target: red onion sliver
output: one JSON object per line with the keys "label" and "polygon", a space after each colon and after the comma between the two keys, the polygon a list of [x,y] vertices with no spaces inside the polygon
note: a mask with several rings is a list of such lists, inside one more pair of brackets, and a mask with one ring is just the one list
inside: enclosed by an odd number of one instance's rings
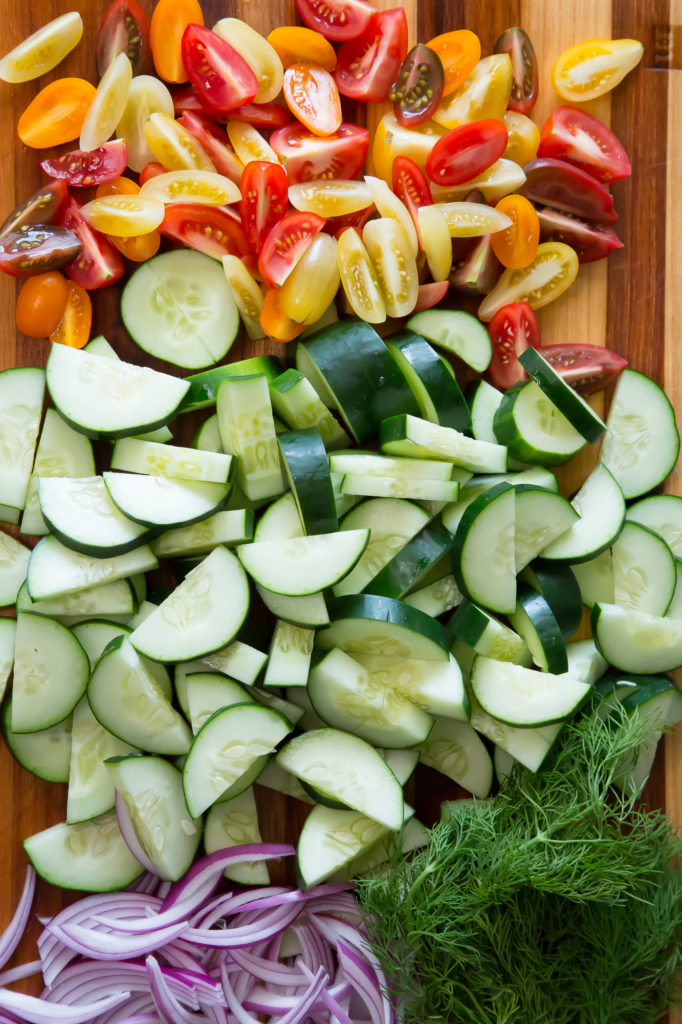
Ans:
{"label": "red onion sliver", "polygon": [[184,1008],[172,993],[156,959],[152,956],[148,956],[145,962],[145,966],[150,980],[150,989],[153,1000],[159,1014],[168,1024],[196,1024],[197,1018],[194,1013]]}
{"label": "red onion sliver", "polygon": [[292,907],[286,906],[263,917],[258,921],[239,927],[226,928],[222,930],[190,928],[185,931],[183,938],[187,942],[215,948],[229,948],[233,946],[250,946],[283,931],[291,925],[301,911],[301,906],[295,905]]}
{"label": "red onion sliver", "polygon": [[15,951],[24,933],[29,917],[34,897],[36,874],[33,868],[30,864],[26,871],[26,876],[21,896],[11,922],[0,938],[0,968],[4,967]]}
{"label": "red onion sliver", "polygon": [[5,987],[18,981],[30,976],[41,973],[42,967],[40,960],[35,960],[8,970],[0,974],[0,988]]}
{"label": "red onion sliver", "polygon": [[229,865],[250,860],[262,861],[295,855],[295,848],[290,845],[270,843],[247,844],[218,851],[203,858],[192,866],[180,882],[175,882],[163,903],[162,911],[189,897],[200,891],[204,892],[204,897],[210,896],[219,883],[225,869]]}
{"label": "red onion sliver", "polygon": [[185,921],[158,931],[149,931],[143,936],[126,936],[89,930],[71,923],[63,928],[52,923],[48,927],[64,944],[84,956],[92,956],[102,960],[122,960],[149,953],[182,934],[188,927]]}
{"label": "red onion sliver", "polygon": [[373,1024],[384,1024],[384,1006],[385,998],[381,992],[377,978],[370,968],[358,955],[356,951],[347,946],[340,941],[337,945],[337,952],[339,960],[350,983],[368,1008]]}
{"label": "red onion sliver", "polygon": [[16,1014],[28,1024],[89,1024],[99,1015],[124,1002],[129,996],[128,992],[114,994],[95,1003],[76,1007],[68,1007],[46,1002],[38,998],[14,992],[5,989],[0,991],[0,1008]]}

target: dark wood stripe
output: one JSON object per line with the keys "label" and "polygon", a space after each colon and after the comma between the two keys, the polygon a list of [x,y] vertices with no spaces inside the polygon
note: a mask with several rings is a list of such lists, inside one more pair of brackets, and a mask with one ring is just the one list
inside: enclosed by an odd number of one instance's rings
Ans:
{"label": "dark wood stripe", "polygon": [[474,0],[422,0],[418,5],[418,39],[425,42],[437,35],[466,27],[480,36],[483,56],[490,53],[496,40],[505,29],[520,24],[520,0],[492,0],[484,5]]}

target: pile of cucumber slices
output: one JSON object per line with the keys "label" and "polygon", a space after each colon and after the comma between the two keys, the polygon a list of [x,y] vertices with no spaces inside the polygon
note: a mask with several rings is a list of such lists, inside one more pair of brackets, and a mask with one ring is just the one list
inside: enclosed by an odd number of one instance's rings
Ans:
{"label": "pile of cucumber slices", "polygon": [[[296,366],[283,371],[273,357],[257,357],[181,378],[121,361],[101,336],[81,351],[53,344],[45,371],[27,367],[0,373],[0,419],[16,437],[0,451],[0,516],[39,540],[32,551],[3,532],[0,547],[0,601],[16,605],[17,617],[0,619],[0,688],[14,680],[4,706],[4,737],[18,761],[41,778],[68,783],[66,821],[25,840],[26,851],[40,874],[63,887],[103,891],[127,885],[146,868],[171,881],[186,873],[202,840],[207,851],[260,839],[253,784],[267,786],[312,804],[297,847],[300,884],[347,877],[382,861],[399,832],[406,851],[424,842],[425,830],[403,799],[403,787],[420,760],[482,799],[492,788],[493,756],[501,779],[514,759],[538,771],[564,723],[595,695],[651,717],[651,742],[622,784],[640,787],[648,776],[660,730],[682,717],[682,698],[665,673],[682,664],[682,498],[652,494],[676,464],[680,441],[669,401],[657,385],[636,371],[622,372],[606,424],[533,348],[520,357],[530,379],[503,394],[481,379],[464,397],[442,348],[482,372],[491,358],[488,333],[464,312],[428,310],[384,342],[365,321],[329,322],[297,345]],[[600,460],[571,502],[561,496],[551,468],[600,441]],[[169,425],[180,413],[208,409],[191,447],[174,446]],[[146,574],[169,559],[177,585],[148,599]],[[264,863],[231,868],[236,881],[267,882]],[[91,439],[107,441],[107,468],[97,475]],[[593,639],[573,640],[588,607]],[[45,389],[53,405],[42,417]]]}

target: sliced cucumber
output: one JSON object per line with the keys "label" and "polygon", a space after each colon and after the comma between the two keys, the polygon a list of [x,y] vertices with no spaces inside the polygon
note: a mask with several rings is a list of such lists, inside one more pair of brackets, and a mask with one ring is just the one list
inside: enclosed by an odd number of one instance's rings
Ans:
{"label": "sliced cucumber", "polygon": [[329,462],[322,437],[317,428],[308,428],[303,430],[286,432],[278,435],[278,441],[281,463],[291,490],[305,533],[309,535],[335,532],[338,526]]}
{"label": "sliced cucumber", "polygon": [[519,362],[533,379],[551,402],[561,411],[572,426],[590,443],[596,443],[606,431],[606,425],[585,400],[556,371],[537,349],[531,346],[518,356]]}
{"label": "sliced cucumber", "polygon": [[82,434],[72,429],[55,410],[50,408],[46,412],[36,451],[32,474],[29,484],[24,511],[21,522],[21,533],[31,535],[43,535],[48,532],[48,528],[42,517],[38,497],[38,477],[84,477],[96,475],[95,465],[91,441]]}
{"label": "sliced cucumber", "polygon": [[353,858],[342,870],[333,876],[333,880],[344,880],[354,878],[376,870],[390,861],[394,855],[397,848],[405,855],[428,844],[429,836],[428,830],[414,817],[408,819],[406,814],[406,820],[398,836],[388,833],[377,842],[372,844],[366,851]]}
{"label": "sliced cucumber", "polygon": [[110,468],[131,473],[151,475],[223,484],[229,481],[236,460],[230,455],[145,441],[134,438],[122,438],[114,443]]}
{"label": "sliced cucumber", "polygon": [[314,594],[303,597],[293,597],[285,595],[276,594],[257,584],[256,589],[264,604],[275,617],[296,626],[301,626],[308,629],[314,629],[329,623],[329,617],[323,593]]}
{"label": "sliced cucumber", "polygon": [[449,654],[447,633],[441,624],[422,612],[398,600],[366,594],[334,598],[328,605],[332,621],[330,626],[319,631],[316,636],[317,645],[326,650],[337,647],[352,654],[356,651],[390,657],[441,662],[448,660]]}
{"label": "sliced cucumber", "polygon": [[239,640],[235,640],[220,650],[204,656],[203,660],[207,666],[232,677],[240,682],[250,685],[254,683],[267,660],[267,654]]}
{"label": "sliced cucumber", "polygon": [[110,496],[102,476],[93,476],[84,478],[65,478],[51,477],[38,479],[38,490],[41,512],[48,526],[62,544],[74,551],[102,558],[111,557],[128,552],[144,543],[149,535],[149,529],[132,520],[121,512]]}
{"label": "sliced cucumber", "polygon": [[595,684],[604,674],[608,667],[607,663],[601,655],[592,639],[588,638],[567,644],[566,649],[568,664],[567,674],[591,686]]}
{"label": "sliced cucumber", "polygon": [[296,777],[279,766],[273,759],[264,767],[257,779],[258,785],[294,798],[308,804],[315,803],[305,791]]}
{"label": "sliced cucumber", "polygon": [[578,513],[567,500],[557,493],[543,490],[527,483],[516,486],[515,507],[515,527],[514,544],[516,573],[521,572],[539,553],[573,526],[579,519]]}
{"label": "sliced cucumber", "polygon": [[150,547],[143,545],[127,553],[107,558],[97,558],[72,551],[64,546],[54,536],[47,536],[40,541],[33,550],[29,562],[27,578],[28,591],[32,600],[36,601],[73,594],[79,591],[125,578],[139,572],[144,572],[158,567],[158,562]]}
{"label": "sliced cucumber", "polygon": [[54,618],[68,627],[95,618],[125,624],[134,611],[134,595],[128,579],[122,579],[73,592],[73,593],[36,601],[32,601],[29,595],[27,583],[23,585],[17,596],[17,610],[32,612]]}
{"label": "sliced cucumber", "polygon": [[22,612],[17,615],[15,647],[11,728],[13,732],[24,733],[41,731],[59,723],[69,716],[85,692],[88,681],[90,667],[87,655],[72,632],[55,620],[39,615]]}
{"label": "sliced cucumber", "polygon": [[542,726],[535,728],[521,728],[505,724],[486,713],[477,703],[473,702],[472,707],[471,724],[477,731],[496,744],[495,761],[497,769],[497,756],[498,750],[504,751],[514,760],[518,761],[530,770],[536,772],[540,769],[553,746],[563,726],[563,723]]}
{"label": "sliced cucumber", "polygon": [[676,558],[682,557],[682,497],[669,494],[660,494],[645,498],[628,507],[626,519],[639,523],[655,533],[664,540]]}
{"label": "sliced cucumber", "polygon": [[482,709],[494,718],[513,726],[523,727],[547,725],[565,720],[582,704],[590,689],[589,685],[564,675],[557,675],[547,672],[540,672],[507,662],[499,662],[478,654],[471,669],[471,685],[473,693]]}
{"label": "sliced cucumber", "polygon": [[185,687],[188,710],[193,732],[196,735],[209,718],[219,710],[237,704],[253,702],[254,698],[242,685],[217,672],[194,672],[186,677]]}
{"label": "sliced cucumber", "polygon": [[494,429],[494,418],[497,410],[503,399],[503,393],[484,380],[476,381],[471,391],[467,391],[467,396],[469,401],[472,427],[472,434],[475,439],[492,443],[497,443],[497,438]]}
{"label": "sliced cucumber", "polygon": [[182,248],[159,255],[139,266],[131,276],[124,288],[121,297],[121,317],[129,334],[139,347],[151,355],[181,367],[196,368],[213,365],[224,357],[236,338],[239,326],[238,310],[220,263],[194,250]]}
{"label": "sliced cucumber", "polygon": [[191,446],[196,449],[209,452],[222,453],[223,451],[218,425],[218,416],[215,412],[198,427],[192,439]]}
{"label": "sliced cucumber", "polygon": [[173,558],[207,554],[219,545],[232,546],[251,541],[254,534],[254,514],[252,509],[234,509],[220,512],[197,523],[165,532],[152,542],[152,548],[158,558]]}
{"label": "sliced cucumber", "polygon": [[44,730],[27,733],[14,733],[11,728],[12,710],[12,699],[6,702],[3,712],[4,735],[6,743],[16,760],[27,770],[39,778],[56,783],[66,783],[69,778],[69,764],[71,748],[72,720],[70,715],[57,725]]}
{"label": "sliced cucumber", "polygon": [[615,586],[612,555],[611,550],[607,549],[591,560],[577,564],[572,564],[571,569],[579,586],[582,602],[590,608],[596,603],[605,604],[615,604]]}
{"label": "sliced cucumber", "polygon": [[137,752],[136,748],[122,741],[103,728],[94,716],[85,697],[74,708],[68,777],[68,790],[66,820],[69,824],[90,819],[106,812],[114,807],[115,799],[114,784],[105,764],[107,758],[123,756]]}
{"label": "sliced cucumber", "polygon": [[144,600],[139,606],[136,612],[128,621],[127,625],[130,631],[132,631],[140,625],[158,608],[158,604]]}
{"label": "sliced cucumber", "polygon": [[[237,796],[223,803],[215,804],[207,814],[204,827],[204,846],[207,854],[245,844],[260,843],[261,839],[257,809],[253,789],[250,787]],[[261,861],[247,861],[227,866],[224,875],[229,879],[246,886],[268,885],[270,880],[267,864]]]}
{"label": "sliced cucumber", "polygon": [[184,378],[190,385],[182,404],[180,412],[188,412],[215,406],[220,385],[227,378],[249,376],[263,373],[270,382],[280,373],[281,367],[278,359],[271,355],[255,356],[213,368]]}
{"label": "sliced cucumber", "polygon": [[329,457],[329,464],[332,472],[344,475],[365,476],[372,478],[381,477],[410,480],[452,482],[454,467],[451,462],[440,462],[428,459],[396,458],[365,451],[340,451],[332,453]]}
{"label": "sliced cucumber", "polygon": [[370,533],[368,545],[355,568],[333,589],[336,596],[361,592],[376,575],[404,545],[410,539],[429,522],[429,515],[412,502],[397,498],[378,498],[363,502],[346,514],[340,525],[341,531],[363,529],[368,529]]}
{"label": "sliced cucumber", "polygon": [[436,353],[426,340],[410,330],[401,330],[386,340],[386,345],[406,379],[413,393],[422,417],[432,422],[466,433],[471,431],[471,418],[467,404],[454,376],[441,356]]}
{"label": "sliced cucumber", "polygon": [[451,718],[436,718],[431,733],[420,749],[420,761],[444,775],[480,799],[486,798],[491,790],[493,776],[493,767],[491,758],[485,746],[477,733],[468,722],[458,721]]}
{"label": "sliced cucumber", "polygon": [[621,531],[625,518],[625,503],[622,490],[605,465],[597,465],[573,499],[572,504],[580,516],[579,520],[541,552],[543,558],[573,563],[590,561],[613,544]]}
{"label": "sliced cucumber", "polygon": [[469,505],[482,493],[501,483],[507,483],[515,486],[530,485],[558,493],[558,485],[552,473],[540,467],[532,467],[526,471],[477,476],[463,483],[460,492],[457,502],[446,506],[443,510],[442,520],[444,525],[454,535],[464,512]]}
{"label": "sliced cucumber", "polygon": [[105,472],[103,478],[110,496],[122,513],[130,519],[147,527],[168,529],[188,525],[207,518],[217,512],[225,503],[229,495],[230,485],[129,473]]}
{"label": "sliced cucumber", "polygon": [[25,505],[42,410],[45,387],[45,372],[35,367],[12,368],[0,372],[0,505],[5,506],[0,516],[3,520],[16,524]]}
{"label": "sliced cucumber", "polygon": [[448,622],[448,629],[452,635],[462,640],[476,652],[501,661],[508,661],[518,664],[526,664],[529,659],[528,648],[523,638],[477,605],[465,599]]}
{"label": "sliced cucumber", "polygon": [[280,462],[267,378],[263,373],[255,376],[225,379],[220,386],[217,401],[218,426],[223,450],[238,456],[237,483],[248,499],[254,500],[272,497],[282,492],[285,488]]}
{"label": "sliced cucumber", "polygon": [[351,571],[367,546],[369,539],[369,530],[345,530],[337,533],[313,535],[280,542],[260,542],[239,546],[238,557],[247,571],[257,583],[276,593],[297,596],[312,594],[334,585]]}
{"label": "sliced cucumber", "polygon": [[388,834],[388,828],[358,811],[334,809],[318,804],[310,812],[301,830],[297,846],[296,867],[299,883],[303,889],[315,886],[346,866],[356,857],[367,851],[384,836]]}
{"label": "sliced cucumber", "polygon": [[314,631],[296,626],[279,619],[275,624],[264,682],[264,686],[305,686],[308,680],[314,641]]}
{"label": "sliced cucumber", "polygon": [[304,532],[297,506],[293,495],[289,492],[278,498],[267,507],[258,520],[254,532],[254,541],[258,542],[286,540],[304,536]]}
{"label": "sliced cucumber", "polygon": [[0,617],[0,701],[3,699],[14,661],[15,640],[16,632],[16,620],[4,617]]}
{"label": "sliced cucumber", "polygon": [[304,712],[302,708],[290,701],[278,696],[271,691],[267,691],[259,687],[254,687],[250,694],[255,698],[256,702],[267,708],[270,708],[282,714],[289,722],[292,728],[297,724],[303,716]]}
{"label": "sliced cucumber", "polygon": [[514,610],[516,601],[515,548],[515,490],[510,484],[501,483],[479,495],[464,511],[456,531],[453,550],[453,571],[460,590],[473,601],[492,611],[505,614]]}
{"label": "sliced cucumber", "polygon": [[[670,604],[666,612],[666,617],[674,619],[682,619],[682,561],[675,558],[676,578],[676,584],[674,594]],[[0,667],[0,690],[1,692],[2,670]]]}
{"label": "sliced cucumber", "polygon": [[119,829],[115,812],[111,811],[101,816],[78,824],[57,824],[24,840],[24,848],[36,872],[50,883],[64,889],[72,889],[99,893],[123,889],[141,875],[144,869],[127,847]]}
{"label": "sliced cucumber", "polygon": [[346,447],[350,440],[349,436],[321,399],[305,375],[291,367],[270,382],[270,394],[274,410],[291,430],[302,430],[313,427],[319,431],[327,450]]}
{"label": "sliced cucumber", "polygon": [[534,664],[543,671],[558,674],[568,672],[568,663],[565,643],[559,626],[548,603],[543,596],[526,583],[520,583],[517,590],[517,605],[515,611],[509,615],[510,622],[526,642]]}
{"label": "sliced cucumber", "polygon": [[408,320],[406,326],[411,330],[466,362],[474,371],[483,372],[488,368],[492,354],[492,347],[489,334],[477,318],[463,311],[432,309],[417,313]]}
{"label": "sliced cucumber", "polygon": [[342,479],[341,494],[371,497],[404,498],[416,500],[440,502],[455,502],[459,496],[460,484],[454,481],[444,481],[403,477],[374,477],[363,475],[346,474]]}
{"label": "sliced cucumber", "polygon": [[312,785],[328,796],[341,802],[392,830],[398,831],[403,824],[404,812],[402,788],[385,762],[373,747],[360,738],[336,729],[325,728],[307,732],[288,741],[277,755],[276,762],[303,781]]}
{"label": "sliced cucumber", "polygon": [[453,574],[448,574],[433,582],[412,591],[403,597],[404,602],[436,618],[459,605],[463,598]]}
{"label": "sliced cucumber", "polygon": [[507,445],[510,456],[522,462],[545,466],[559,465],[567,461],[585,446],[585,440],[558,408],[542,391],[533,380],[513,386],[506,391],[494,417],[494,431],[499,443]]}
{"label": "sliced cucumber", "polygon": [[0,606],[7,606],[15,603],[18,593],[26,578],[29,559],[31,551],[13,537],[3,531],[0,531]]}
{"label": "sliced cucumber", "polygon": [[475,440],[449,427],[444,427],[410,415],[396,415],[381,422],[380,441],[382,451],[388,454],[426,459],[430,458],[449,461],[473,472],[488,473],[504,472],[507,467],[507,452],[504,445]]}
{"label": "sliced cucumber", "polygon": [[550,608],[560,628],[564,640],[570,639],[579,628],[582,618],[582,596],[573,569],[561,563],[534,561],[521,572],[520,579],[543,596]]}
{"label": "sliced cucumber", "polygon": [[133,365],[124,361],[107,359],[64,345],[55,345],[51,348],[46,370],[48,390],[57,410],[67,422],[78,431],[92,438],[114,438],[137,434],[162,426],[173,419],[189,386],[186,382],[151,369]]}
{"label": "sliced cucumber", "polygon": [[611,549],[613,562],[615,604],[628,609],[641,611],[657,616],[664,616],[674,595],[677,578],[674,557],[665,541],[646,527],[634,522],[626,521],[620,534]]}
{"label": "sliced cucumber", "polygon": [[645,674],[670,671],[682,665],[682,621],[653,616],[644,612],[630,610],[610,604],[595,603],[592,609],[591,620],[593,635],[600,652],[611,665],[623,671]]}
{"label": "sliced cucumber", "polygon": [[660,484],[674,468],[679,454],[680,441],[672,405],[663,391],[656,383],[637,371],[627,368],[621,374],[617,382],[607,421],[607,432],[602,445],[601,461],[609,469],[620,486],[625,498],[629,499],[645,494]]}
{"label": "sliced cucumber", "polygon": [[454,541],[452,534],[442,526],[436,523],[429,523],[404,545],[374,577],[366,586],[366,590],[374,594],[401,599],[410,590],[419,584],[434,565],[451,551]]}

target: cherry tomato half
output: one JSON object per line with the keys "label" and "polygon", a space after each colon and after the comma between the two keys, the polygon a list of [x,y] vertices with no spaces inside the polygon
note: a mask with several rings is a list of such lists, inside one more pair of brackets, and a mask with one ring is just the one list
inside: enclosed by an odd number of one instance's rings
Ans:
{"label": "cherry tomato half", "polygon": [[522,167],[536,157],[540,139],[540,132],[536,125],[529,117],[513,111],[507,110],[504,115],[504,123],[508,133],[508,143],[504,155],[504,159],[510,160]]}
{"label": "cherry tomato half", "polygon": [[53,158],[42,161],[39,165],[42,171],[49,177],[64,180],[70,187],[89,187],[118,178],[126,168],[128,160],[127,144],[124,138],[106,143],[92,151],[74,150]]}
{"label": "cherry tomato half", "polygon": [[63,344],[75,348],[83,348],[89,339],[92,320],[92,304],[88,292],[82,287],[71,281],[67,300],[61,319],[49,336],[51,342]]}
{"label": "cherry tomato half", "polygon": [[599,120],[584,111],[561,105],[553,111],[543,127],[537,152],[538,157],[547,157],[561,159],[579,167],[604,184],[630,176],[631,168],[626,151],[611,130]]}
{"label": "cherry tomato half", "polygon": [[393,101],[396,120],[406,128],[428,121],[438,105],[443,94],[444,84],[444,75],[443,66],[439,56],[432,49],[420,43],[410,50],[399,70],[397,78],[390,91],[389,98]]}
{"label": "cherry tomato half", "polygon": [[307,27],[332,40],[347,40],[356,38],[365,30],[374,12],[374,8],[363,0],[296,0],[296,8],[301,18]]}
{"label": "cherry tomato half", "polygon": [[185,110],[178,122],[201,146],[207,154],[218,172],[238,184],[241,179],[244,165],[237,157],[224,129],[195,113]]}
{"label": "cherry tomato half", "polygon": [[501,157],[507,147],[508,135],[505,125],[496,119],[485,119],[466,124],[452,130],[436,142],[426,161],[426,172],[430,179],[440,185],[458,185],[469,181],[485,171]]}
{"label": "cherry tomato half", "polygon": [[287,107],[275,102],[265,103],[246,103],[229,110],[229,119],[247,122],[255,127],[270,129],[275,129],[287,124],[292,120],[291,115]]}
{"label": "cherry tomato half", "polygon": [[56,67],[67,54],[75,47],[82,37],[83,23],[80,14],[76,11],[71,11],[52,20],[24,39],[15,47],[0,59],[0,79],[9,83],[20,83],[35,79]]}
{"label": "cherry tomato half", "polygon": [[568,245],[558,242],[546,242],[539,245],[535,258],[528,267],[517,269],[505,269],[494,286],[478,308],[478,318],[488,323],[503,306],[520,301],[528,302],[534,310],[540,308],[555,300],[567,290],[576,278],[579,266],[576,252]]}
{"label": "cherry tomato half", "polygon": [[65,266],[81,253],[81,242],[75,232],[62,226],[35,224],[24,224],[16,230],[8,232],[0,238],[0,269],[11,276],[23,278]]}
{"label": "cherry tomato half", "polygon": [[417,164],[407,156],[400,155],[393,161],[392,176],[392,185],[394,193],[407,208],[411,216],[419,238],[420,234],[417,212],[419,208],[432,204],[433,200],[428,181],[425,174]]}
{"label": "cherry tomato half", "polygon": [[488,371],[491,381],[495,386],[504,390],[526,379],[527,375],[518,361],[518,356],[529,347],[539,348],[541,344],[539,327],[533,308],[526,302],[522,301],[503,306],[487,324],[492,344],[492,356]]}
{"label": "cherry tomato half", "polygon": [[420,285],[418,291],[418,297],[413,312],[415,314],[421,311],[432,308],[440,303],[445,297],[451,284],[447,280],[440,282],[430,282]]}
{"label": "cherry tomato half", "polygon": [[243,259],[250,268],[256,264],[250,250],[241,224],[223,209],[199,204],[179,204],[167,207],[163,221],[159,229],[164,236],[219,260],[225,255],[235,255]]}
{"label": "cherry tomato half", "polygon": [[269,287],[282,285],[298,260],[309,245],[313,237],[324,227],[325,219],[313,213],[297,212],[285,216],[274,225],[268,234],[259,253],[258,266],[261,275]]}
{"label": "cherry tomato half", "polygon": [[298,124],[292,123],[274,131],[270,138],[270,145],[285,165],[290,184],[320,179],[354,179],[364,166],[369,147],[369,130],[343,121],[335,134],[325,137],[317,136]]}
{"label": "cherry tomato half", "polygon": [[81,213],[81,204],[74,197],[70,197],[60,214],[59,223],[76,235],[82,247],[78,256],[65,266],[65,271],[72,281],[86,289],[97,289],[118,280],[123,274],[125,268],[121,256],[104,235],[91,228]]}
{"label": "cherry tomato half", "polygon": [[507,29],[498,39],[494,48],[494,53],[508,53],[511,59],[513,80],[509,104],[509,109],[516,112],[527,114],[535,105],[538,95],[538,62],[531,40],[524,30],[518,27]]}
{"label": "cherry tomato half", "polygon": [[268,36],[267,40],[277,53],[285,69],[295,63],[305,61],[331,72],[336,64],[336,52],[328,40],[319,32],[300,26],[282,26],[274,29]]}
{"label": "cherry tomato half", "polygon": [[462,85],[480,59],[481,53],[481,46],[479,38],[472,32],[466,29],[461,29],[439,35],[430,40],[427,44],[428,48],[432,50],[440,57],[445,75],[443,95],[448,96]]}
{"label": "cherry tomato half", "polygon": [[408,28],[405,12],[401,7],[374,13],[362,34],[348,42],[343,43],[338,52],[334,76],[340,93],[350,98],[373,102],[381,102],[388,98],[391,87],[396,80],[401,66],[407,54],[408,42]]}
{"label": "cherry tomato half", "polygon": [[140,186],[155,176],[166,173],[166,169],[163,164],[156,161],[149,161],[142,170],[139,177]]}
{"label": "cherry tomato half", "polygon": [[183,83],[187,81],[188,76],[183,63],[181,48],[183,33],[189,24],[203,25],[203,16],[199,0],[157,0],[150,22],[150,43],[155,70],[160,78],[167,82]]}
{"label": "cherry tomato half", "polygon": [[323,69],[301,62],[293,65],[284,72],[283,89],[285,100],[290,110],[303,125],[316,135],[327,136],[336,132],[342,123],[341,105],[338,88],[331,74]]}
{"label": "cherry tomato half", "polygon": [[25,225],[32,224],[49,224],[54,222],[68,195],[66,184],[61,179],[46,183],[27,199],[15,207],[0,227],[0,237]]}
{"label": "cherry tomato half", "polygon": [[21,287],[17,299],[15,314],[17,330],[30,337],[41,338],[48,337],[60,322],[68,299],[70,289],[68,280],[56,270],[41,274],[37,274],[27,279]]}
{"label": "cherry tomato half", "polygon": [[369,218],[376,210],[376,206],[372,204],[361,210],[336,217],[331,217],[327,218],[323,231],[334,236],[338,239],[347,228],[351,227],[362,233],[364,226]]}
{"label": "cherry tomato half", "polygon": [[503,266],[510,268],[521,268],[529,265],[534,258],[538,248],[540,229],[538,215],[534,207],[525,197],[518,195],[511,195],[501,198],[495,208],[510,218],[512,223],[508,228],[492,234],[491,241],[495,254]]}
{"label": "cherry tomato half", "polygon": [[202,25],[191,24],[184,30],[181,46],[182,60],[189,79],[201,98],[209,106],[221,112],[254,99],[258,91],[258,79],[250,67],[237,51],[223,38]]}
{"label": "cherry tomato half", "polygon": [[544,204],[579,217],[605,224],[613,224],[617,219],[617,214],[614,209],[612,196],[606,188],[587,172],[565,161],[549,158],[540,158],[530,162],[523,168],[527,179],[519,191],[533,202]]}
{"label": "cherry tomato half", "polygon": [[149,21],[146,14],[135,0],[114,0],[105,12],[99,28],[96,45],[96,66],[100,77],[104,74],[114,57],[121,53],[125,53],[131,63],[134,75],[142,74],[145,70],[149,59]]}
{"label": "cherry tomato half", "polygon": [[544,346],[541,351],[543,356],[565,380],[576,390],[583,395],[590,395],[604,389],[611,384],[628,364],[626,360],[619,355],[606,348],[574,342]]}
{"label": "cherry tomato half", "polygon": [[619,39],[615,40],[593,39],[572,46],[560,55],[552,68],[552,83],[559,96],[571,102],[584,102],[602,95],[615,87],[640,61],[644,51],[642,42],[632,39]]}
{"label": "cherry tomato half", "polygon": [[613,229],[603,225],[583,220],[548,207],[542,207],[537,210],[540,229],[540,237],[542,241],[557,241],[566,243],[574,249],[581,263],[593,262],[607,257],[613,248],[621,248],[623,244]]}
{"label": "cherry tomato half", "polygon": [[278,288],[269,288],[265,295],[259,318],[260,325],[264,333],[273,340],[284,343],[291,341],[300,335],[306,328],[305,324],[294,321],[288,317],[280,307],[278,299]]}
{"label": "cherry tomato half", "polygon": [[29,104],[20,116],[17,126],[18,136],[24,144],[32,148],[45,148],[73,141],[79,137],[88,110],[96,96],[96,89],[90,82],[79,78],[61,78],[46,85]]}
{"label": "cherry tomato half", "polygon": [[277,221],[283,217],[287,209],[288,181],[286,172],[281,165],[265,161],[251,161],[246,165],[241,181],[241,199],[239,206],[243,229],[248,243],[255,252],[259,252],[268,234]]}

